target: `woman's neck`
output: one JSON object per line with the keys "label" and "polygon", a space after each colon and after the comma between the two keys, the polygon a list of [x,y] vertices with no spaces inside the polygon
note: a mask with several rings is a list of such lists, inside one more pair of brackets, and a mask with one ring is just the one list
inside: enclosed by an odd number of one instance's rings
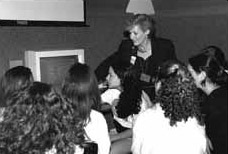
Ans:
{"label": "woman's neck", "polygon": [[152,55],[152,48],[150,39],[146,39],[143,43],[138,46],[139,51],[137,53],[138,56],[143,58],[144,59],[145,59]]}
{"label": "woman's neck", "polygon": [[124,87],[120,86],[118,88],[119,91],[123,92],[123,88]]}
{"label": "woman's neck", "polygon": [[111,87],[108,89],[116,89],[122,92],[123,90],[122,86],[120,85],[121,86]]}
{"label": "woman's neck", "polygon": [[138,47],[139,50],[144,53],[145,52],[149,52],[147,51],[151,50],[151,43],[150,39],[145,39]]}
{"label": "woman's neck", "polygon": [[206,82],[205,84],[206,84],[204,88],[204,92],[208,95],[209,95],[215,90],[219,88],[220,88],[220,86],[216,84]]}

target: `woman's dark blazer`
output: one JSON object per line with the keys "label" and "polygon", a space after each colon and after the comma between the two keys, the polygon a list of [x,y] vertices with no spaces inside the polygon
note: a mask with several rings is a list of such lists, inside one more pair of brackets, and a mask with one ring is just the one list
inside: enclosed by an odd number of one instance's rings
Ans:
{"label": "woman's dark blazer", "polygon": [[[152,41],[152,49],[153,55],[146,60],[147,65],[146,72],[144,73],[148,73],[150,75],[154,75],[155,72],[157,67],[163,62],[170,59],[176,59],[175,49],[173,44],[170,40],[162,38],[154,38]],[[131,57],[132,56],[136,56],[136,51],[137,51],[136,47],[133,46],[133,42],[129,39],[124,39],[119,46],[118,50],[111,55],[103,61],[100,64],[96,69],[95,71],[98,81],[100,81],[104,80],[108,73],[109,65],[110,67],[113,63],[120,62],[125,62],[130,63]],[[136,60],[135,66],[139,68],[139,65],[142,60],[141,61],[139,56]]]}

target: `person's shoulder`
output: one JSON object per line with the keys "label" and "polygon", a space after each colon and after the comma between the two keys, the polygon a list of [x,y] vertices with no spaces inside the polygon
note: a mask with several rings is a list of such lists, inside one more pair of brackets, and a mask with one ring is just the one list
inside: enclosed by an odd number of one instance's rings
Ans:
{"label": "person's shoulder", "polygon": [[132,49],[133,43],[131,39],[123,39],[120,44],[118,48],[118,51],[116,52],[122,52],[131,51]]}
{"label": "person's shoulder", "polygon": [[126,39],[122,39],[120,44],[126,44],[133,45],[133,43],[131,39],[129,38],[124,38]]}
{"label": "person's shoulder", "polygon": [[102,115],[100,112],[93,109],[92,108],[90,115],[92,116],[93,115],[97,115],[98,116]]}
{"label": "person's shoulder", "polygon": [[121,92],[121,91],[115,88],[110,88],[108,89],[103,93],[100,95],[104,95],[102,94],[107,95],[111,95],[112,94],[116,96],[117,95],[118,96]]}
{"label": "person's shoulder", "polygon": [[119,99],[119,96],[121,92],[120,90],[114,88],[112,89],[107,89],[103,94],[102,92],[101,97],[102,103],[107,103],[111,105],[112,105],[112,103],[115,99]]}
{"label": "person's shoulder", "polygon": [[195,130],[193,129],[194,127],[197,131],[197,129],[202,130],[206,129],[205,128],[205,126],[204,125],[200,125],[199,122],[196,117],[190,117],[186,120],[188,121],[185,121],[179,122],[186,126],[190,128],[192,129],[190,130]]}
{"label": "person's shoulder", "polygon": [[90,116],[90,120],[87,125],[86,128],[87,131],[91,131],[94,132],[95,130],[98,131],[102,130],[103,132],[103,130],[107,131],[108,129],[107,123],[105,118],[103,114],[98,111],[94,110],[91,110]]}
{"label": "person's shoulder", "polygon": [[154,40],[154,42],[159,44],[162,43],[173,44],[171,40],[166,38],[159,37],[155,37],[157,38],[154,38],[153,42]]}
{"label": "person's shoulder", "polygon": [[103,115],[103,114],[98,111],[92,109],[90,114],[90,118],[93,119],[105,119]]}
{"label": "person's shoulder", "polygon": [[139,114],[135,121],[134,126],[134,130],[137,131],[143,131],[141,132],[150,131],[153,129],[153,131],[161,130],[160,129],[160,128],[168,125],[168,121],[167,118],[164,117],[164,112],[159,105],[160,104],[156,104],[154,107],[150,108]]}
{"label": "person's shoulder", "polygon": [[[222,96],[226,96],[227,96],[228,90],[228,89],[227,85],[223,85],[225,86],[220,86],[222,87],[218,88],[217,93]],[[226,98],[227,98],[228,97],[226,97]]]}
{"label": "person's shoulder", "polygon": [[153,108],[149,108],[144,111],[138,115],[137,119],[137,122],[141,123],[139,122],[145,122],[146,121],[147,122],[153,119],[156,115],[158,111],[156,107],[151,107]]}
{"label": "person's shoulder", "polygon": [[158,56],[160,57],[157,59],[163,59],[160,61],[165,61],[169,59],[176,59],[175,48],[175,46],[173,42],[169,39],[157,37],[155,38],[154,38],[152,42],[152,46],[154,46],[153,48],[155,52],[154,53]]}
{"label": "person's shoulder", "polygon": [[[215,90],[210,94],[208,98],[208,103],[209,101],[210,105],[217,106],[218,104],[219,103],[221,104],[223,103],[224,105],[226,104],[227,106],[227,103],[225,103],[224,102],[227,102],[227,97],[228,99],[227,94],[228,92],[227,88],[228,90],[227,86],[223,86]],[[213,102],[219,102],[217,103],[215,103]]]}

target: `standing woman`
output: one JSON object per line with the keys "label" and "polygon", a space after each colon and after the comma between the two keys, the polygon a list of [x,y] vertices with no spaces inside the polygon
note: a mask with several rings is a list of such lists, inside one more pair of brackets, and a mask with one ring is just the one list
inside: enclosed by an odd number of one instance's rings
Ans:
{"label": "standing woman", "polygon": [[171,59],[176,59],[175,51],[173,43],[170,40],[162,38],[159,38],[155,36],[155,22],[151,16],[144,14],[136,14],[128,23],[127,29],[129,32],[130,38],[132,41],[134,46],[133,47],[136,52],[132,53],[130,61],[130,62],[135,66],[133,67],[136,72],[136,77],[140,80],[143,87],[143,90],[149,95],[152,100],[154,96],[154,77],[157,71],[158,66],[162,64],[164,62]]}
{"label": "standing woman", "polygon": [[227,154],[227,101],[228,103],[227,96],[228,92],[227,87],[228,76],[227,71],[227,67],[223,52],[218,47],[210,46],[202,50],[203,52],[190,58],[189,59],[189,63],[188,68],[195,81],[196,86],[206,93],[208,96],[207,100],[202,109],[205,115],[206,130],[207,134],[210,139],[212,143],[213,149],[213,153],[218,154]]}
{"label": "standing woman", "polygon": [[97,110],[98,110],[101,102],[100,93],[98,89],[97,81],[94,74],[90,68],[86,64],[76,63],[72,65],[68,72],[66,76],[63,84],[62,91],[63,96],[68,102],[73,104],[76,106],[75,109],[78,114],[77,116],[81,117],[84,121],[84,127],[86,135],[86,139],[89,140],[96,142],[98,145],[98,154],[108,154],[110,149],[110,140],[108,132],[108,129],[106,121],[104,117],[100,112],[96,111]]}
{"label": "standing woman", "polygon": [[160,38],[155,35],[156,28],[155,27],[155,22],[152,17],[152,16],[144,14],[135,14],[127,23],[126,31],[129,34],[128,39],[122,41],[119,47],[117,52],[114,53],[103,61],[101,63],[96,69],[95,72],[98,80],[102,80],[108,73],[109,66],[113,64],[113,63],[117,63],[123,61],[127,63],[132,64],[134,69],[136,73],[136,77],[141,83],[145,92],[149,95],[152,100],[154,96],[154,78],[157,69],[159,65],[166,61],[170,59],[176,59],[175,48],[173,43],[168,39]]}

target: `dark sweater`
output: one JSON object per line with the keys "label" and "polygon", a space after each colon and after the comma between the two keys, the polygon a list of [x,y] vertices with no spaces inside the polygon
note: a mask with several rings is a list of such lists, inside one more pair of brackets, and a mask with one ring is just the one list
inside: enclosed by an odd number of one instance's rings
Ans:
{"label": "dark sweater", "polygon": [[207,100],[203,107],[203,111],[206,116],[205,118],[206,130],[207,134],[211,141],[213,146],[213,154],[227,154],[227,102],[227,92],[228,94],[227,86],[223,86],[225,87],[221,87],[215,90],[209,95]]}

